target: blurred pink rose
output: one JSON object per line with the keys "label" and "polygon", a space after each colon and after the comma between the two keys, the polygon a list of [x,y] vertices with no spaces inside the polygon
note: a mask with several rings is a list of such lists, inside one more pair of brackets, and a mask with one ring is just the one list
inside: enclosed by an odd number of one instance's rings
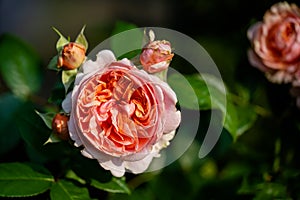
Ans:
{"label": "blurred pink rose", "polygon": [[171,61],[174,54],[171,53],[171,46],[170,42],[163,40],[157,40],[155,41],[150,41],[142,50],[142,52],[140,56],[140,61],[145,71],[149,72],[150,73],[156,73],[164,70],[168,68],[169,64]]}
{"label": "blurred pink rose", "polygon": [[101,166],[106,170],[110,170],[113,175],[118,177],[123,176],[126,170],[133,173],[142,173],[147,169],[153,157],[159,156],[159,151],[167,146],[169,142],[174,136],[175,130],[179,125],[181,118],[180,112],[175,107],[177,100],[176,96],[172,89],[167,84],[156,77],[136,68],[128,59],[116,60],[112,52],[108,50],[103,50],[97,54],[97,61],[88,60],[82,66],[82,72],[77,74],[74,87],[72,94],[68,94],[63,103],[63,107],[66,112],[71,114],[68,124],[71,139],[75,140],[75,145],[84,147],[82,154],[90,158],[97,159]]}
{"label": "blurred pink rose", "polygon": [[297,85],[300,73],[300,9],[294,4],[289,4],[286,2],[281,2],[272,6],[265,14],[262,22],[258,22],[249,28],[248,33],[248,37],[252,44],[252,48],[248,53],[250,63],[254,66],[265,72],[270,81],[278,83],[292,83]]}

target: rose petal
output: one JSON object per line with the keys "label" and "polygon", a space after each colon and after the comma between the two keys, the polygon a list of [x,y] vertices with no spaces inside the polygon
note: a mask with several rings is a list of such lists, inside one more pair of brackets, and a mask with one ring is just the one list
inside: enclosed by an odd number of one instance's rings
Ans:
{"label": "rose petal", "polygon": [[99,68],[104,67],[109,64],[115,61],[116,61],[116,59],[112,51],[108,50],[104,50],[100,51],[96,56],[97,56],[96,64],[97,62],[97,67]]}
{"label": "rose petal", "polygon": [[78,135],[78,129],[74,123],[73,114],[72,116],[71,114],[70,119],[68,122],[68,126],[70,138],[74,141],[74,145],[77,147],[81,146],[83,144],[81,140]]}
{"label": "rose petal", "polygon": [[67,97],[63,100],[62,105],[62,107],[64,111],[64,112],[69,113],[71,112],[72,106],[72,92],[70,92],[65,96]]}
{"label": "rose petal", "polygon": [[124,166],[131,172],[135,174],[138,174],[144,172],[149,166],[153,158],[153,157],[157,156],[158,153],[157,152],[154,152],[150,153],[145,157],[141,160],[133,161],[126,161],[124,162]]}
{"label": "rose petal", "polygon": [[99,163],[104,169],[109,170],[111,171],[112,175],[117,177],[121,177],[125,174],[125,170],[124,163],[123,161],[117,158],[111,158],[113,159],[103,162],[99,162]]}
{"label": "rose petal", "polygon": [[91,60],[87,60],[82,66],[83,72],[83,74],[87,74],[97,70],[99,69],[99,67],[96,62],[95,62]]}

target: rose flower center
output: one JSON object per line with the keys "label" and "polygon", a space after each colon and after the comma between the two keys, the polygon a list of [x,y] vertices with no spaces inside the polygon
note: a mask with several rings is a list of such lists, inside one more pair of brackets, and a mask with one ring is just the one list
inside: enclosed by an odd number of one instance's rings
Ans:
{"label": "rose flower center", "polygon": [[86,138],[92,143],[96,143],[96,146],[101,150],[112,155],[117,156],[135,153],[143,149],[150,142],[156,139],[155,131],[156,115],[157,113],[156,102],[153,96],[153,89],[151,85],[146,83],[141,84],[138,80],[134,79],[126,70],[111,70],[101,75],[95,76],[89,80],[81,92],[78,99],[78,119],[82,125],[81,128]]}
{"label": "rose flower center", "polygon": [[282,29],[281,35],[282,39],[287,42],[288,41],[290,40],[292,35],[295,31],[295,26],[294,24],[290,22],[291,23],[286,23],[283,30]]}

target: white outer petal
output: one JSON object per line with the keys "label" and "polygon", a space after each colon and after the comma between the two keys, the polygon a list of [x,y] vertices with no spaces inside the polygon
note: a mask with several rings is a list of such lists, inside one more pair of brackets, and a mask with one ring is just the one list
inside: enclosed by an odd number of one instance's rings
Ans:
{"label": "white outer petal", "polygon": [[78,147],[82,145],[82,142],[79,137],[77,132],[77,128],[76,126],[78,125],[74,124],[74,122],[73,115],[71,115],[69,120],[68,123],[69,134],[71,138],[75,143],[73,144],[77,147]]}
{"label": "white outer petal", "polygon": [[88,60],[82,65],[82,69],[83,73],[82,71],[83,74],[87,74],[97,70],[99,69],[99,67],[96,62],[97,61]]}
{"label": "white outer petal", "polygon": [[108,50],[103,50],[99,52],[96,56],[97,57],[96,61],[98,68],[101,67],[105,67],[106,65],[111,63],[112,62],[116,61],[116,59],[112,51]]}
{"label": "white outer petal", "polygon": [[150,152],[146,157],[141,160],[133,161],[124,161],[124,165],[126,169],[127,169],[131,172],[135,174],[138,174],[143,172],[146,171],[150,164],[154,156],[155,158],[158,154],[158,152]]}
{"label": "white outer petal", "polygon": [[123,161],[118,158],[114,158],[112,159],[111,159],[105,162],[99,162],[99,163],[104,169],[109,170],[111,171],[112,175],[118,177],[122,177],[125,173],[125,169]]}
{"label": "white outer petal", "polygon": [[69,92],[66,96],[66,97],[62,103],[62,107],[64,111],[64,112],[69,113],[71,112],[72,106],[72,92]]}

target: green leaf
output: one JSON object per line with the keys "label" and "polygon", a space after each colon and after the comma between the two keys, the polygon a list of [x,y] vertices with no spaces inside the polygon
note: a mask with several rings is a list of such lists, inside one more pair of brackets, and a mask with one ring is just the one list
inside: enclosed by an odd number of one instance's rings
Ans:
{"label": "green leaf", "polygon": [[43,147],[43,143],[47,140],[50,134],[51,130],[47,129],[45,124],[43,121],[34,111],[35,108],[31,104],[27,103],[29,104],[24,105],[20,111],[22,114],[18,116],[17,125],[16,125],[18,129],[21,134],[22,139],[29,145],[36,148],[40,148]]}
{"label": "green leaf", "polygon": [[71,160],[70,155],[74,152],[74,148],[66,142],[62,141],[63,142],[52,143],[42,146],[38,148],[35,146],[26,143],[26,152],[29,159],[33,162],[40,163],[44,163],[46,164],[50,162],[57,162],[59,161],[63,163],[68,161],[70,158]]}
{"label": "green leaf", "polygon": [[259,184],[256,186],[259,191],[256,195],[254,199],[256,200],[281,199],[289,199],[288,196],[286,189],[286,186],[278,183],[261,183],[263,184]]}
{"label": "green leaf", "polygon": [[66,178],[74,180],[84,185],[85,183],[86,185],[86,181],[78,176],[77,175],[73,170],[69,170],[66,174],[65,176]]}
{"label": "green leaf", "polygon": [[58,56],[54,56],[50,61],[47,67],[47,68],[51,70],[60,71],[60,68],[57,67],[58,60]]}
{"label": "green leaf", "polygon": [[[183,76],[179,74],[171,74],[168,78],[168,82],[176,94],[180,105],[187,109],[200,110],[218,109],[222,112],[223,116],[222,124],[229,132],[235,141],[239,135],[240,135],[250,128],[256,119],[256,113],[255,113],[252,105],[243,103],[242,105],[239,105],[235,102],[232,94],[222,89],[222,81],[213,76],[207,74],[195,75],[197,74]],[[210,90],[207,89],[209,84]]]}
{"label": "green leaf", "polygon": [[60,37],[56,44],[56,48],[59,53],[62,49],[63,47],[64,46],[70,42],[70,41],[63,36],[56,28],[52,27],[53,29]]}
{"label": "green leaf", "polygon": [[[215,92],[211,94],[210,94],[206,83],[201,76],[197,75],[188,75],[184,76],[179,74],[171,74],[168,78],[168,82],[169,84],[175,92],[179,101],[180,105],[186,108],[196,110],[200,109],[203,110],[208,110],[220,106],[221,110],[225,110],[224,109],[226,105],[221,105],[224,103],[217,103],[218,99],[217,96],[222,95],[227,95],[220,91],[218,95],[218,90],[212,86]],[[211,103],[211,98],[215,102]],[[210,95],[216,95],[214,96],[210,97],[212,96]]]}
{"label": "green leaf", "polygon": [[[120,60],[124,58],[131,59],[129,60],[134,61],[133,59],[134,59],[138,58],[139,60],[139,56],[140,52],[141,54],[141,49],[137,49],[137,50],[130,51],[118,57],[117,60]],[[134,64],[138,65],[137,64],[137,63],[134,62]],[[139,61],[138,59],[138,63]]]}
{"label": "green leaf", "polygon": [[[5,197],[23,197],[36,195],[42,193],[51,188],[52,183],[53,185],[54,179],[47,170],[43,168],[20,163],[4,163],[0,165],[0,196]],[[41,170],[47,173],[42,173],[41,171]],[[39,170],[36,169],[39,168]]]}
{"label": "green leaf", "polygon": [[87,188],[81,187],[80,187],[69,181],[64,180],[60,180],[54,184],[53,185],[50,191],[50,194],[51,200],[82,200],[82,199],[86,200],[91,199],[89,196],[89,194]]}
{"label": "green leaf", "polygon": [[72,69],[74,70],[63,70],[62,73],[62,82],[65,88],[65,93],[67,93],[69,88],[75,79],[77,73],[77,69]]}
{"label": "green leaf", "polygon": [[138,30],[140,29],[130,30],[135,28],[137,27],[133,24],[128,23],[118,21],[120,22],[117,22],[114,29],[112,33],[114,35],[110,38],[111,50],[113,51],[117,58],[122,57],[126,54],[130,52],[135,52],[135,50],[137,50],[141,51],[142,47],[143,38],[144,36],[143,31]]}
{"label": "green leaf", "polygon": [[71,163],[70,165],[72,169],[77,175],[83,179],[88,180],[95,179],[101,182],[107,182],[111,180],[111,174],[107,172],[107,171],[100,167],[98,161],[94,159],[90,159],[85,157],[83,157],[79,150],[72,158]]}
{"label": "green leaf", "polygon": [[83,26],[83,27],[80,32],[75,41],[77,43],[78,43],[82,44],[85,48],[87,51],[88,47],[88,43],[86,37],[85,37],[83,32],[84,32],[86,26]]}
{"label": "green leaf", "polygon": [[41,113],[36,110],[35,112],[40,116],[46,125],[49,129],[52,129],[52,123],[53,119],[56,114],[57,113]]}
{"label": "green leaf", "polygon": [[112,32],[112,35],[114,35],[122,32],[125,31],[132,29],[137,28],[137,26],[135,24],[126,22],[124,21],[117,21],[114,28]]}
{"label": "green leaf", "polygon": [[[237,114],[237,121],[236,138],[241,135],[245,132],[252,127],[255,122],[257,118],[257,113],[253,111],[255,109],[253,105],[242,106],[236,105],[235,108],[234,108]],[[231,110],[227,111],[230,112],[230,111]]]}
{"label": "green leaf", "polygon": [[77,175],[73,170],[69,170],[66,174],[65,177],[69,179],[72,179],[82,184],[86,184],[86,181],[80,177],[78,176]]}
{"label": "green leaf", "polygon": [[130,190],[126,184],[125,179],[126,178],[117,178],[113,177],[110,182],[102,183],[94,179],[91,180],[91,185],[95,187],[96,188],[109,192],[114,193],[125,193],[129,194],[131,193]]}
{"label": "green leaf", "polygon": [[8,93],[9,94],[2,94],[0,97],[0,122],[1,120],[0,127],[0,155],[5,153],[12,149],[17,145],[20,140],[20,135],[18,129],[15,124],[16,124],[16,118],[20,109],[24,103],[12,94]]}
{"label": "green leaf", "polygon": [[30,95],[38,91],[41,85],[40,61],[38,57],[31,47],[30,47],[22,41],[14,36],[8,34],[4,34],[0,39],[0,72],[4,80],[7,85],[15,95],[21,98],[26,98]]}

